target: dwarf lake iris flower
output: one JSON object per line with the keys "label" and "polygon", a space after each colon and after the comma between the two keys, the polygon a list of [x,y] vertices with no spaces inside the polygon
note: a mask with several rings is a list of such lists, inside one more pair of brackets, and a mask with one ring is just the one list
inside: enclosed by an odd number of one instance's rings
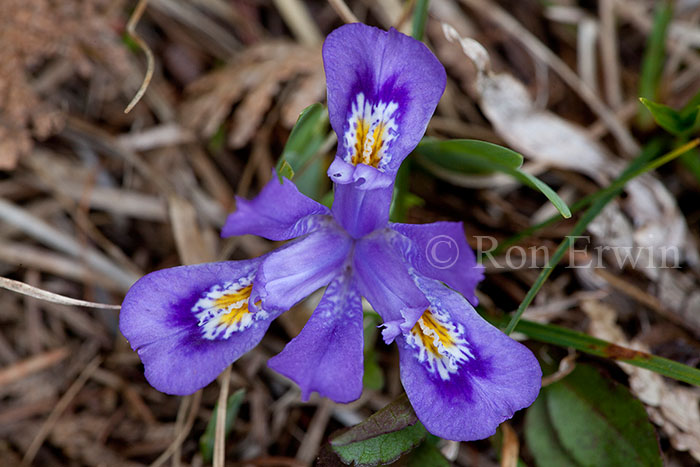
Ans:
{"label": "dwarf lake iris flower", "polygon": [[322,51],[327,78],[329,119],[339,141],[335,159],[327,172],[335,184],[332,210],[302,195],[291,181],[274,177],[254,200],[237,199],[237,210],[226,220],[222,236],[253,234],[277,241],[292,240],[280,248],[256,259],[177,267],[154,272],[139,280],[126,295],[120,317],[120,328],[145,365],[146,378],[158,390],[172,394],[191,394],[214,380],[220,372],[260,342],[271,321],[319,288],[327,287],[321,301],[300,334],[267,364],[299,385],[305,400],[314,391],[337,402],[350,402],[361,396],[363,369],[363,314],[361,297],[365,297],[382,318],[385,343],[396,341],[399,347],[401,381],[420,421],[435,435],[454,440],[474,440],[491,435],[500,423],[534,401],[540,388],[541,370],[531,351],[484,321],[474,310],[476,286],[484,274],[465,240],[462,223],[447,222],[419,225],[389,223],[389,209],[395,175],[403,159],[417,145],[445,88],[445,70],[425,45],[392,29],[388,32],[357,23],[341,27],[327,37]]}

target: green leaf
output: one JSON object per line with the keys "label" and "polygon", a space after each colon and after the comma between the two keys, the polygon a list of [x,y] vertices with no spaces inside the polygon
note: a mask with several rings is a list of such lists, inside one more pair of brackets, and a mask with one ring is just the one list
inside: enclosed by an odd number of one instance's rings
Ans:
{"label": "green leaf", "polygon": [[[657,98],[660,79],[661,78],[666,58],[666,41],[669,24],[673,17],[673,6],[671,1],[658,1],[654,14],[654,21],[651,34],[649,35],[642,63],[642,67],[640,73],[640,79],[639,96],[644,98],[653,100]],[[648,129],[652,123],[648,113],[642,112],[641,105],[637,121],[641,128]]]}
{"label": "green leaf", "polygon": [[451,140],[441,141],[426,139],[419,144],[416,150],[424,163],[455,172],[471,174],[486,174],[496,172],[501,172],[509,175],[524,184],[539,191],[548,198],[564,218],[571,218],[571,213],[565,202],[548,186],[543,182],[535,177],[519,170],[523,162],[523,156],[516,152],[504,147],[488,142],[473,140]]}
{"label": "green leaf", "polygon": [[461,173],[484,174],[502,171],[503,166],[515,169],[521,168],[523,161],[523,155],[499,145],[483,141],[466,139],[440,140],[426,138],[416,147],[416,152],[442,168]]}
{"label": "green leaf", "polygon": [[510,175],[514,178],[531,187],[538,190],[547,197],[547,198],[556,208],[564,218],[570,218],[572,214],[566,203],[546,184],[532,175],[516,169],[504,168],[504,172]]}
{"label": "green leaf", "polygon": [[436,445],[439,440],[440,439],[431,435],[408,455],[406,457],[402,464],[407,467],[423,467],[427,466],[432,467],[450,467],[450,463],[442,454]]}
{"label": "green leaf", "polygon": [[418,420],[405,394],[397,399],[359,424],[337,435],[333,435],[330,440],[331,448],[344,462],[358,466],[374,466],[393,462],[403,454],[415,448],[426,438],[427,432],[423,426]]}
{"label": "green leaf", "polygon": [[[217,404],[207,425],[205,432],[200,438],[199,442],[200,452],[205,464],[211,463],[212,459],[215,440],[216,422],[218,410],[218,404]],[[237,416],[241,405],[245,396],[245,389],[241,388],[228,397],[226,409],[225,432],[225,438],[229,435],[233,427],[233,423]]]}
{"label": "green leaf", "polygon": [[417,0],[417,2],[413,13],[412,24],[412,37],[419,41],[423,40],[424,31],[426,22],[427,21],[429,0]]}
{"label": "green leaf", "polygon": [[296,177],[295,183],[301,192],[315,199],[319,198],[322,194],[323,185],[325,181],[323,160],[317,156],[320,149],[328,133],[328,113],[325,107],[319,103],[315,103],[303,110],[292,130],[276,167],[279,179]]}
{"label": "green leaf", "polygon": [[[610,185],[599,192],[590,207],[581,217],[570,232],[559,245],[552,256],[539,275],[514,314],[504,332],[508,335],[512,332],[523,313],[532,302],[555,267],[562,259],[573,243],[573,239],[579,236],[583,233],[590,222],[598,216],[605,206],[617,196],[628,181],[642,174],[655,169],[691,150],[700,144],[700,139],[696,139],[638,168],[634,160],[630,164],[635,169],[626,170]],[[642,153],[637,159],[646,158],[646,154]]]}
{"label": "green leaf", "polygon": [[679,136],[692,131],[695,125],[700,109],[700,107],[691,108],[686,111],[682,112],[677,111],[665,105],[659,104],[644,98],[639,98],[642,103],[651,113],[656,123],[670,133]]}
{"label": "green leaf", "polygon": [[537,465],[541,467],[576,467],[579,465],[562,447],[549,419],[548,411],[546,403],[546,388],[541,393],[533,405],[527,409],[525,420],[525,440],[529,450],[535,459]]}
{"label": "green leaf", "polygon": [[563,379],[543,389],[546,396],[546,406],[551,424],[563,449],[580,464],[599,467],[610,466],[663,466],[655,431],[649,420],[643,404],[632,396],[627,388],[603,376],[593,367],[586,365],[578,365],[574,371]]}
{"label": "green leaf", "polygon": [[[696,368],[671,360],[651,354],[634,350],[572,330],[555,325],[538,323],[525,320],[520,320],[514,330],[521,333],[534,340],[559,346],[565,348],[572,348],[588,354],[631,364],[692,385],[700,386],[700,370]],[[493,324],[500,327],[508,321],[507,317],[500,319],[484,316]]]}
{"label": "green leaf", "polygon": [[376,390],[381,390],[384,385],[384,377],[383,372],[378,362],[377,353],[375,348],[375,344],[378,333],[377,327],[380,322],[380,317],[375,313],[366,313],[364,317],[364,363],[363,386],[369,389]]}

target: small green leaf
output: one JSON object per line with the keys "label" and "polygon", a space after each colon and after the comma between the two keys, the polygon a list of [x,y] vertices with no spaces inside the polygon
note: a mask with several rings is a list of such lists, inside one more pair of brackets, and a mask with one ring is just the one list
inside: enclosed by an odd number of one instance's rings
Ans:
{"label": "small green leaf", "polygon": [[322,144],[328,133],[328,113],[325,107],[319,103],[315,103],[303,110],[290,134],[276,168],[281,182],[283,176],[289,178],[296,176],[295,182],[300,191],[310,197],[317,199],[321,196],[323,187],[325,181],[323,160],[317,157]]}
{"label": "small green leaf", "polygon": [[523,162],[523,156],[516,152],[498,145],[486,142],[474,140],[449,140],[441,141],[426,139],[418,145],[416,152],[430,164],[455,172],[471,174],[486,174],[496,172],[502,172],[539,191],[548,198],[564,218],[572,217],[570,210],[564,201],[548,186],[543,182],[535,177],[519,170]]}
{"label": "small green leaf", "polygon": [[642,103],[651,113],[656,123],[670,133],[679,136],[687,133],[693,130],[700,110],[700,107],[691,108],[684,112],[677,111],[665,105],[654,102],[644,98],[639,98]]}
{"label": "small green leaf", "polygon": [[595,466],[659,466],[663,465],[655,431],[649,420],[643,404],[632,396],[627,388],[603,376],[593,367],[586,365],[578,365],[574,371],[563,379],[543,389],[546,396],[546,405],[549,419],[563,449],[579,464]]}
{"label": "small green leaf", "polygon": [[375,344],[378,333],[377,327],[380,322],[380,317],[375,313],[366,313],[363,319],[364,333],[364,364],[363,387],[374,390],[381,390],[384,385],[384,377],[383,372],[378,362],[377,353],[375,348]]}
{"label": "small green leaf", "polygon": [[503,172],[510,175],[514,178],[531,187],[541,192],[556,208],[563,217],[568,219],[572,215],[570,210],[566,203],[559,197],[557,193],[546,184],[532,175],[516,169],[504,168]]}
{"label": "small green leaf", "polygon": [[403,454],[415,448],[425,439],[427,432],[423,426],[418,420],[405,394],[397,399],[361,423],[337,435],[333,435],[330,440],[331,448],[344,462],[358,466],[373,466],[393,462]]}
{"label": "small green leaf", "polygon": [[[216,421],[218,410],[218,404],[216,405],[204,433],[200,438],[199,443],[200,450],[204,463],[209,463],[212,461],[213,451],[215,441]],[[229,435],[233,427],[233,423],[237,416],[241,405],[245,396],[245,389],[241,388],[229,396],[226,407],[225,436]]]}
{"label": "small green leaf", "polygon": [[525,420],[525,439],[529,450],[535,459],[537,465],[541,467],[576,467],[579,465],[562,447],[549,419],[546,403],[546,392],[544,389],[533,405],[527,409]]}
{"label": "small green leaf", "polygon": [[523,165],[523,155],[502,146],[483,141],[466,139],[457,139],[440,141],[429,138],[425,138],[415,150],[432,162],[437,163],[440,167],[460,173],[484,174],[500,171],[502,166],[517,169]]}
{"label": "small green leaf", "polygon": [[429,435],[427,439],[424,441],[415,449],[411,453],[407,455],[405,460],[401,463],[407,467],[423,467],[427,466],[432,467],[449,467],[451,464],[442,454],[436,445],[439,440],[439,438]]}

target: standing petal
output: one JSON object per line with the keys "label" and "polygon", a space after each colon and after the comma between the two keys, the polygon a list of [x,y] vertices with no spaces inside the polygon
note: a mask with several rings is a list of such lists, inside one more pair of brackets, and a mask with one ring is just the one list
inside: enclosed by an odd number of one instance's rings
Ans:
{"label": "standing petal", "polygon": [[338,154],[328,173],[335,182],[340,184],[359,183],[360,189],[371,189],[390,186],[402,161],[421,139],[445,87],[446,77],[443,66],[424,44],[393,29],[385,31],[355,22],[338,28],[327,37],[323,47],[323,56],[327,85],[329,116],[333,128],[338,136]]}
{"label": "standing petal", "polygon": [[336,185],[334,191],[334,200],[332,208],[334,217],[339,224],[354,238],[360,238],[379,228],[385,227],[389,219],[390,208],[393,186],[368,190],[361,190],[352,185]]}
{"label": "standing petal", "polygon": [[145,367],[145,377],[153,387],[165,393],[181,395],[190,394],[210,383],[230,364],[255,346],[261,340],[271,320],[278,316],[255,307],[249,300],[260,259],[246,261],[213,263],[179,267],[157,271],[144,276],[131,287],[124,300],[120,314],[120,330],[138,353]]}
{"label": "standing petal", "polygon": [[352,243],[350,237],[331,221],[326,223],[319,229],[270,253],[261,265],[257,283],[252,296],[261,298],[264,309],[277,310],[287,310],[314,291],[326,285],[339,274],[348,257]]}
{"label": "standing petal", "polygon": [[384,321],[383,339],[389,344],[401,331],[409,331],[429,304],[423,293],[418,289],[409,273],[409,266],[403,258],[392,240],[398,235],[387,228],[365,237],[357,242],[355,249],[353,261],[360,291]]}
{"label": "standing petal", "polygon": [[287,240],[307,233],[315,227],[320,216],[330,214],[329,209],[300,193],[294,183],[285,177],[279,182],[277,175],[273,173],[273,177],[267,184],[256,198],[249,200],[237,197],[237,210],[229,215],[222,230],[222,237],[227,237],[248,234],[258,235],[271,240]]}
{"label": "standing petal", "polygon": [[302,393],[302,400],[307,400],[313,391],[340,403],[346,403],[358,399],[362,392],[363,362],[363,317],[361,299],[350,274],[343,274],[330,284],[324,294],[323,298],[300,334],[289,342],[282,352],[268,361],[268,366],[295,381],[300,386]]}
{"label": "standing petal", "polygon": [[475,293],[476,285],[484,279],[483,266],[477,262],[473,251],[466,241],[462,222],[436,222],[429,224],[420,225],[406,224],[392,224],[391,228],[409,239],[406,251],[407,258],[420,274],[441,281],[462,294],[475,306],[479,303]]}
{"label": "standing petal", "polygon": [[418,279],[420,286],[430,301],[430,306],[412,330],[396,340],[399,344],[402,383],[417,415],[428,431],[440,437],[460,441],[483,439],[493,434],[500,423],[512,417],[516,411],[528,406],[536,399],[541,385],[541,370],[535,357],[525,346],[511,339],[481,318],[463,297],[432,280]]}

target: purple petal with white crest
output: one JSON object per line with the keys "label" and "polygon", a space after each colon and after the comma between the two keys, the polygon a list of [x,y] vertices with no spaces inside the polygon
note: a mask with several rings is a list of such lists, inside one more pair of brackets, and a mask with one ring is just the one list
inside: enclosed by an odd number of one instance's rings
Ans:
{"label": "purple petal with white crest", "polygon": [[156,271],[145,276],[135,283],[128,292],[123,302],[120,314],[120,330],[138,353],[145,367],[145,377],[153,387],[165,393],[180,395],[190,394],[210,383],[229,365],[256,345],[262,338],[270,323],[278,314],[269,313],[250,303],[251,291],[261,259],[243,261],[214,263],[178,267]]}
{"label": "purple petal with white crest", "polygon": [[390,228],[409,239],[406,250],[406,256],[417,271],[424,276],[441,281],[462,294],[475,306],[479,303],[475,293],[476,285],[484,279],[483,266],[477,262],[473,251],[466,241],[462,222],[436,222],[429,224],[418,225],[410,224],[392,224]]}
{"label": "purple petal with white crest", "polygon": [[310,394],[314,391],[337,402],[345,403],[358,399],[362,392],[363,364],[363,318],[361,298],[350,274],[342,274],[328,286],[321,301],[300,334],[289,342],[282,352],[268,361],[268,366],[295,381],[300,386],[302,393],[302,400],[308,400]]}
{"label": "purple petal with white crest", "polygon": [[494,434],[499,424],[512,417],[515,412],[532,404],[539,393],[542,373],[537,360],[528,348],[507,336],[484,320],[462,296],[433,280],[418,277],[417,282],[431,303],[412,330],[396,339],[399,345],[401,381],[417,415],[428,431],[437,436],[458,441],[466,441],[482,439]]}
{"label": "purple petal with white crest", "polygon": [[328,174],[335,183],[350,184],[361,189],[385,188],[392,185],[396,173],[402,161],[419,142],[445,88],[446,78],[444,67],[424,44],[393,29],[385,31],[359,23],[353,23],[338,28],[327,37],[323,47],[323,58],[326,75],[329,113],[330,122],[338,137],[338,152]]}

